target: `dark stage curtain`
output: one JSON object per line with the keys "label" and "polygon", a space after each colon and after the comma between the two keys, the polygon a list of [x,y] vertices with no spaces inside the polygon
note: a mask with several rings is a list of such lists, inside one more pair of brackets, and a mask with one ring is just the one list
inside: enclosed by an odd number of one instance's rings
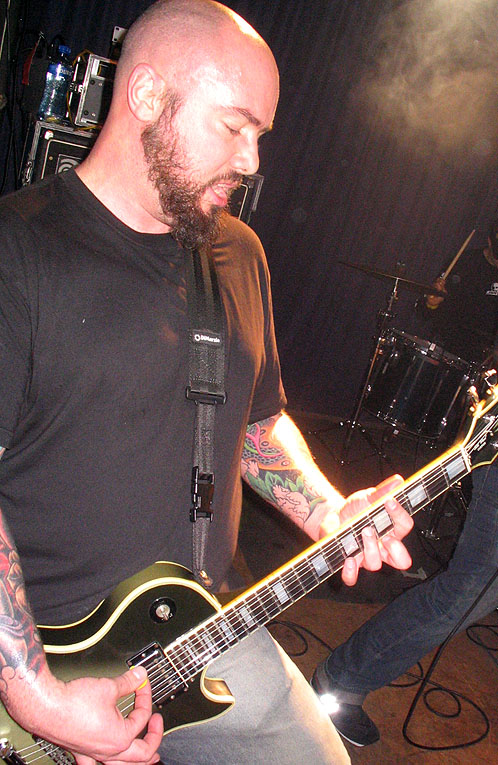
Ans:
{"label": "dark stage curtain", "polygon": [[[259,205],[251,223],[263,240],[272,273],[276,324],[283,374],[291,407],[346,417],[353,409],[376,337],[378,312],[386,307],[393,281],[373,277],[339,262],[351,263],[393,274],[399,261],[403,277],[423,284],[432,281],[455,254],[472,229],[477,229],[472,246],[484,243],[489,219],[495,216],[497,204],[498,135],[495,43],[497,36],[496,0],[469,3],[457,0],[234,0],[226,3],[253,24],[273,48],[281,73],[281,98],[273,132],[262,141],[260,171],[265,177]],[[150,3],[125,0],[48,0],[27,5],[27,28],[33,32],[42,29],[47,37],[60,33],[75,52],[85,49],[107,56],[113,27],[126,26]],[[394,327],[409,332],[413,331],[413,304],[418,294],[403,287],[395,307]]]}

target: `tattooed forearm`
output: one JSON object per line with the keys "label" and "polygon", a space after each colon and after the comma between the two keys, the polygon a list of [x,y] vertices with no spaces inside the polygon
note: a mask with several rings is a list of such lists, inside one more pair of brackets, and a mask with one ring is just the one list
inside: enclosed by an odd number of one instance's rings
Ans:
{"label": "tattooed forearm", "polygon": [[28,605],[19,558],[5,523],[0,517],[0,697],[3,702],[7,702],[9,681],[15,678],[31,678],[37,675],[44,660],[43,648]]}
{"label": "tattooed forearm", "polygon": [[313,465],[311,456],[304,442],[294,442],[294,451],[299,450],[301,459],[296,460],[288,450],[275,438],[274,426],[278,419],[274,417],[248,426],[242,460],[242,475],[255,491],[281,510],[285,514],[292,518],[294,522],[303,527],[311,516],[317,506],[325,501],[313,483],[312,471],[302,471],[303,460]]}

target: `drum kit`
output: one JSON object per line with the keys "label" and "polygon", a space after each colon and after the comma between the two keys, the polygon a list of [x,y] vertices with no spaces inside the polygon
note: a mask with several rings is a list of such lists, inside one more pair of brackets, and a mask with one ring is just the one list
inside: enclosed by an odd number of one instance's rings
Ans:
{"label": "drum kit", "polygon": [[[473,385],[478,387],[483,378],[483,368],[447,352],[434,342],[414,336],[392,327],[394,302],[398,299],[398,289],[405,289],[420,295],[436,295],[442,293],[433,286],[408,279],[404,277],[405,265],[399,261],[393,274],[342,261],[337,261],[342,265],[359,270],[375,278],[392,283],[386,309],[378,312],[378,335],[351,420],[341,424],[346,426],[340,460],[341,465],[347,464],[352,436],[357,429],[377,455],[391,464],[385,450],[377,444],[359,420],[362,409],[391,426],[391,434],[402,432],[434,446],[447,446],[455,439],[467,413],[470,401],[469,388]],[[429,526],[422,533],[430,539],[439,539],[436,533],[447,498],[445,492],[433,505]],[[457,511],[466,514],[467,500],[461,487],[457,485],[450,490]],[[474,228],[441,276],[445,280],[476,232]]]}
{"label": "drum kit", "polygon": [[[378,312],[378,336],[352,417],[346,424],[346,433],[343,443],[340,464],[347,464],[351,439],[354,431],[358,430],[380,456],[387,459],[386,454],[375,443],[359,420],[360,414],[363,409],[391,426],[394,432],[404,432],[433,444],[444,438],[455,437],[467,408],[469,387],[474,383],[476,376],[474,365],[449,353],[434,343],[392,328],[393,306],[398,297],[398,289],[403,288],[421,295],[442,294],[432,286],[407,279],[402,276],[404,264],[398,263],[393,274],[372,269],[361,265],[338,261],[341,265],[360,270],[377,279],[391,282],[392,288],[388,298],[386,310]],[[449,267],[443,276],[449,273]]]}

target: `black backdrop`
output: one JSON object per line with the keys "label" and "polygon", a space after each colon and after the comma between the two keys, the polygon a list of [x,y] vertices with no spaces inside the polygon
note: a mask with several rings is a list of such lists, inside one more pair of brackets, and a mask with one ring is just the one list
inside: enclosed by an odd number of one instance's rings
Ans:
{"label": "black backdrop", "polygon": [[[234,0],[225,3],[251,22],[273,48],[281,73],[281,98],[273,132],[262,142],[260,171],[265,177],[259,205],[251,224],[263,240],[272,273],[277,336],[290,407],[346,417],[352,411],[372,347],[378,311],[385,308],[391,284],[345,266],[339,260],[393,273],[399,260],[405,264],[404,277],[426,283],[432,280],[452,257],[473,228],[477,230],[472,246],[484,242],[489,219],[495,216],[497,207],[498,126],[496,85],[498,8],[496,0],[295,0]],[[128,27],[134,17],[150,4],[149,0],[29,0],[20,5],[25,34],[21,46],[21,59],[29,39],[41,29],[49,39],[59,33],[76,53],[84,48],[107,57],[114,25]],[[412,331],[414,293],[400,290],[394,327]]]}

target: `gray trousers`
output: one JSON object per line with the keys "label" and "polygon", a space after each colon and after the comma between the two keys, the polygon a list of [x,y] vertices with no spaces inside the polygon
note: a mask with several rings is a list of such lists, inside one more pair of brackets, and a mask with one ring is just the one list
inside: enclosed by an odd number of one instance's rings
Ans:
{"label": "gray trousers", "polygon": [[164,765],[261,765],[268,763],[282,765],[348,765],[350,759],[338,734],[316,698],[312,689],[296,666],[265,629],[260,629],[212,663],[208,670],[208,676],[224,678],[235,700],[235,705],[225,714],[197,725],[173,731],[165,736],[159,752]]}

